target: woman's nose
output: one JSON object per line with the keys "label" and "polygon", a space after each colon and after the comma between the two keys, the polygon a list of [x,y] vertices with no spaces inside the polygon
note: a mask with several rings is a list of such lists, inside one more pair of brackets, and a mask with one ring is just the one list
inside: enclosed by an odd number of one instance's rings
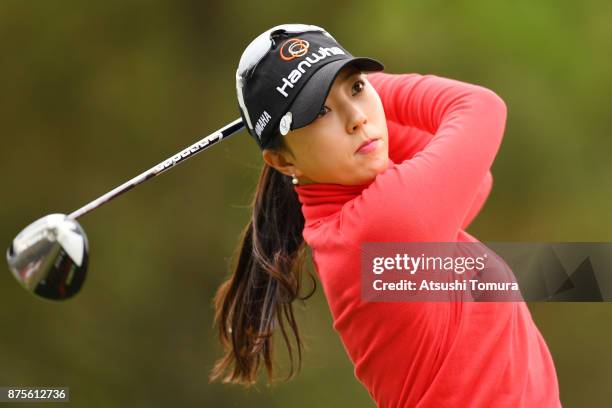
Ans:
{"label": "woman's nose", "polygon": [[349,133],[353,133],[359,130],[359,128],[367,123],[367,117],[361,108],[357,106],[353,106],[349,108],[349,113],[347,125],[348,125],[347,132]]}

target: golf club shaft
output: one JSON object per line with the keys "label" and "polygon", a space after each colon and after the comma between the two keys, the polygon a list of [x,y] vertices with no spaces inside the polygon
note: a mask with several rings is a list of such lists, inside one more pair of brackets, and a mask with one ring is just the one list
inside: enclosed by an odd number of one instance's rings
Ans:
{"label": "golf club shaft", "polygon": [[145,181],[150,179],[172,168],[178,164],[194,156],[204,150],[238,132],[244,128],[244,124],[242,118],[238,118],[192,145],[186,148],[139,175],[119,186],[68,215],[69,218],[76,219],[120,195]]}

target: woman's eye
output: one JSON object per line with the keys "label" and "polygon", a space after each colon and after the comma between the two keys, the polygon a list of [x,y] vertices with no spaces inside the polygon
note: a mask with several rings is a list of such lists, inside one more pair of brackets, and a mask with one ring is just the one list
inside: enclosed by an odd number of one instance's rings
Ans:
{"label": "woman's eye", "polygon": [[322,117],[323,116],[327,113],[328,109],[326,106],[323,106],[318,114],[318,117]]}
{"label": "woman's eye", "polygon": [[353,85],[353,91],[356,93],[358,93],[362,91],[365,85],[364,81],[360,80],[357,80]]}

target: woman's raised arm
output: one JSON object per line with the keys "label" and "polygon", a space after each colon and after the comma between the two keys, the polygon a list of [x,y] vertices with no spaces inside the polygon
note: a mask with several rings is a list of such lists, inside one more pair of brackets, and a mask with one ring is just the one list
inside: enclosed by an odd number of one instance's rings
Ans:
{"label": "woman's raised arm", "polygon": [[356,198],[343,207],[341,218],[341,228],[344,234],[355,232],[362,241],[451,241],[455,239],[458,231],[470,220],[478,194],[482,192],[482,184],[492,164],[501,143],[505,127],[507,111],[505,103],[496,93],[484,87],[434,75],[377,73],[367,76],[380,95],[388,120],[434,134],[429,143],[412,157],[390,168],[380,175]]}
{"label": "woman's raised arm", "polygon": [[411,159],[416,153],[422,150],[430,142],[434,135],[426,131],[414,127],[406,126],[387,119],[388,136],[389,156],[394,163],[400,163],[405,160]]}

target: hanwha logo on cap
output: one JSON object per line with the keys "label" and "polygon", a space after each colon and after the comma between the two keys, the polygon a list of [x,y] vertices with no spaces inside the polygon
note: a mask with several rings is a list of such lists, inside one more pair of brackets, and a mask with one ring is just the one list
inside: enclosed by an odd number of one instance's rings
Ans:
{"label": "hanwha logo on cap", "polygon": [[281,119],[279,125],[279,129],[281,134],[284,136],[289,133],[291,124],[292,122],[292,114],[291,112],[287,112]]}
{"label": "hanwha logo on cap", "polygon": [[285,61],[289,61],[302,56],[305,55],[308,50],[309,46],[309,42],[305,40],[298,38],[291,38],[284,42],[280,49],[280,57]]}

